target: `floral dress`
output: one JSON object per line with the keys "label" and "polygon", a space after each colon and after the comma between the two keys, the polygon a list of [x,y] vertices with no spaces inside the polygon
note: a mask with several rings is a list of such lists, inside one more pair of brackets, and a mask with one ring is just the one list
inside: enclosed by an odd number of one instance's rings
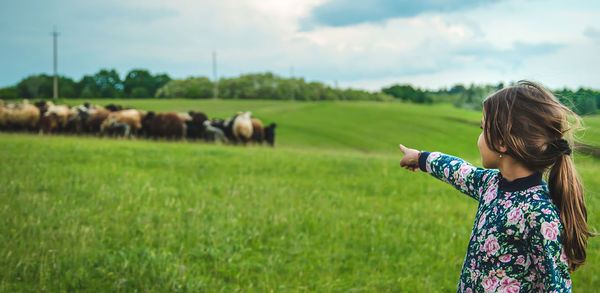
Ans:
{"label": "floral dress", "polygon": [[459,158],[436,152],[422,152],[419,158],[420,169],[449,184],[479,202],[475,220],[458,286],[458,292],[571,292],[571,285],[567,259],[560,240],[562,226],[556,206],[552,203],[548,187],[539,173],[509,182],[503,178],[498,170],[477,168]]}

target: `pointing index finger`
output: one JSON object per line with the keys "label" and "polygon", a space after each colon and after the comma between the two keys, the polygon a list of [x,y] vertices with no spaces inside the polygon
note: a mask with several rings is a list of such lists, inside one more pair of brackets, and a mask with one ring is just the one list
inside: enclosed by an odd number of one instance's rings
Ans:
{"label": "pointing index finger", "polygon": [[406,153],[407,148],[403,145],[401,144],[399,144],[399,149],[404,153]]}

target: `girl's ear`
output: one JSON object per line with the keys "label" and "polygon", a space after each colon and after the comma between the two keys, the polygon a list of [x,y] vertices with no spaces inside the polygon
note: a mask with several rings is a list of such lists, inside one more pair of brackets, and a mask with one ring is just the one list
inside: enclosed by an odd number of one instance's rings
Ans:
{"label": "girl's ear", "polygon": [[499,149],[502,153],[506,153],[507,151],[507,149],[503,142],[504,141],[500,141],[500,145]]}

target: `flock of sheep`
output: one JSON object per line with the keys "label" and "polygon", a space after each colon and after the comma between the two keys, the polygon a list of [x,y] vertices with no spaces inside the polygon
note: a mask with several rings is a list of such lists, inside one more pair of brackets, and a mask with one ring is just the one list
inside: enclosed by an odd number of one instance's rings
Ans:
{"label": "flock of sheep", "polygon": [[216,141],[223,143],[242,144],[252,143],[261,144],[266,141],[270,146],[274,146],[275,132],[275,122],[264,128],[262,121],[251,117],[251,112],[240,112],[227,119],[210,119],[202,112],[177,113],[173,112],[159,113],[134,109],[124,109],[118,105],[111,104],[104,107],[87,103],[74,107],[66,105],[55,105],[51,102],[40,101],[31,105],[27,99],[20,103],[5,103],[0,99],[0,130],[13,131],[35,131],[41,134],[62,133],[85,134],[96,134],[102,136],[129,137],[133,136],[149,138],[182,139]]}

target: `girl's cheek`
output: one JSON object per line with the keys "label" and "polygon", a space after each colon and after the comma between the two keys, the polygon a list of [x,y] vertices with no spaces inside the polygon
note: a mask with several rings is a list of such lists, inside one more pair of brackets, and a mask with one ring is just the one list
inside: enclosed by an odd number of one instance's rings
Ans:
{"label": "girl's cheek", "polygon": [[481,154],[483,155],[483,153],[485,148],[483,144],[482,138],[482,134],[480,134],[480,136],[478,138],[477,142],[478,148]]}

